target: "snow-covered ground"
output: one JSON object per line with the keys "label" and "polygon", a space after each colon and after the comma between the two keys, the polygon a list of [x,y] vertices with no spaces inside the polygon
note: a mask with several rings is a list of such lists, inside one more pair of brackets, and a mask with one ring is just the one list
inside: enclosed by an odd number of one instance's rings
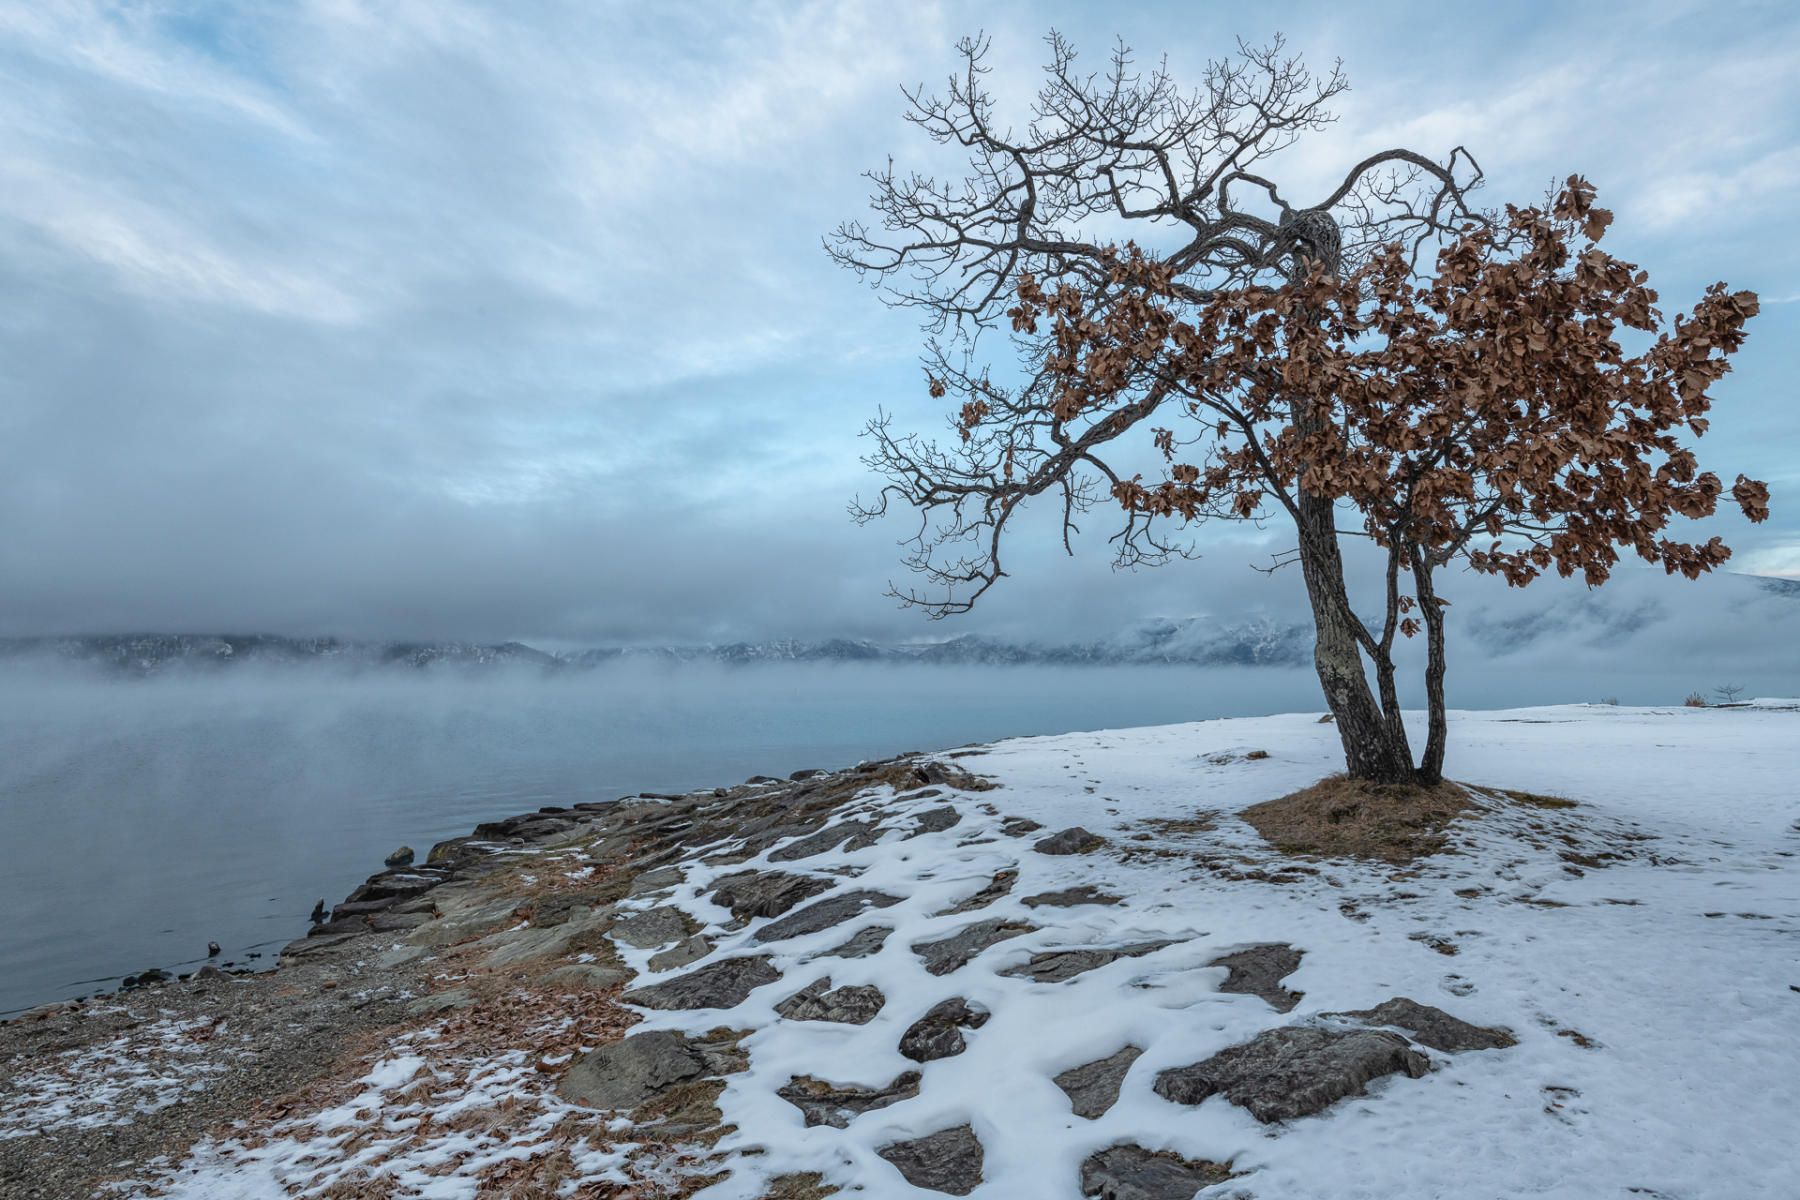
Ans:
{"label": "snow-covered ground", "polygon": [[[1011,740],[960,762],[1001,787],[906,798],[883,786],[843,810],[884,825],[877,844],[784,862],[688,863],[671,893],[628,901],[627,907],[678,906],[704,926],[716,949],[698,964],[767,953],[782,974],[730,1009],[650,1011],[632,1031],[742,1029],[750,1068],[728,1076],[720,1106],[735,1129],[718,1144],[732,1175],[703,1196],[757,1198],[773,1176],[807,1171],[862,1197],[923,1197],[878,1150],[951,1127],[970,1125],[984,1152],[977,1198],[1076,1198],[1083,1160],[1119,1143],[1230,1164],[1237,1177],[1202,1194],[1282,1200],[1419,1197],[1736,1198],[1800,1196],[1800,1038],[1800,702],[1767,701],[1728,709],[1565,707],[1452,714],[1449,775],[1474,785],[1566,797],[1574,808],[1501,804],[1454,825],[1450,851],[1409,865],[1313,861],[1297,872],[1235,814],[1341,769],[1337,732],[1312,713]],[[1318,1114],[1266,1125],[1218,1095],[1194,1107],[1167,1102],[1151,1089],[1158,1071],[1197,1062],[1270,1029],[1373,1006],[1399,995],[1514,1034],[1514,1047],[1429,1056],[1434,1070],[1418,1079],[1392,1074]],[[813,934],[759,943],[764,918],[736,930],[707,894],[722,875],[763,867],[825,876],[900,899]],[[194,1198],[281,1195],[282,1163],[317,1162],[327,1124],[313,1116],[303,1133],[240,1147],[209,1145],[176,1176],[171,1194]],[[801,1110],[775,1094],[796,1075],[880,1088],[910,1069],[923,1072],[918,1095],[834,1126],[804,1127]],[[1304,995],[1286,1014],[1259,996],[1221,992],[1220,955],[1269,942],[1291,945],[1303,959],[1281,984]],[[933,1005],[956,995],[990,1011],[961,1054],[919,1065],[898,1053],[901,1034]],[[1093,1121],[1076,1115],[1053,1076],[1129,1046],[1141,1048],[1113,1107]],[[774,1006],[825,975],[833,987],[874,986],[885,1000],[866,1025],[782,1018]],[[1000,973],[1048,950],[1169,940],[1172,944],[1052,983]],[[989,946],[959,968],[933,976],[912,947],[997,918],[1038,927]],[[401,1096],[423,1061],[416,1043],[401,1042],[339,1116],[342,1131]],[[545,1132],[569,1111],[518,1054],[472,1076],[488,1092],[523,1087]],[[420,1147],[386,1196],[476,1196],[473,1176],[437,1167]],[[1077,824],[1109,840],[1091,854],[1036,853],[1037,838]],[[1122,898],[1113,905],[1027,906],[1024,898],[1084,885]],[[861,958],[819,957],[860,930],[893,926],[880,951]],[[962,815],[955,826],[906,838],[913,815],[951,803]],[[1009,891],[979,910],[949,912],[1004,872],[1018,872]],[[619,946],[642,985],[682,973],[647,974],[651,950]],[[1043,832],[1018,837],[1016,817],[1041,823]],[[609,1175],[619,1159],[596,1154],[590,1166]]]}

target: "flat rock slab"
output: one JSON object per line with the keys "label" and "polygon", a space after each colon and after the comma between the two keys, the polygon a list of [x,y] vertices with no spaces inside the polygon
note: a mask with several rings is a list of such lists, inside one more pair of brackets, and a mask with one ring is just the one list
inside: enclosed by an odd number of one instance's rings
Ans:
{"label": "flat rock slab", "polygon": [[734,917],[745,920],[761,917],[777,917],[804,901],[836,885],[832,880],[778,871],[747,871],[727,876],[720,880],[711,894],[715,902],[731,911]]}
{"label": "flat rock slab", "polygon": [[1279,980],[1297,969],[1302,959],[1302,952],[1284,944],[1261,944],[1223,956],[1208,963],[1208,967],[1226,967],[1230,974],[1219,990],[1226,993],[1258,995],[1279,1012],[1289,1012],[1304,995],[1280,987]]}
{"label": "flat rock slab", "polygon": [[962,818],[960,813],[955,807],[943,806],[916,814],[914,828],[905,835],[906,840],[927,834],[945,831],[957,825]]}
{"label": "flat rock slab", "polygon": [[621,916],[615,920],[610,932],[613,937],[640,950],[667,945],[685,938],[689,930],[682,911],[671,906],[658,906],[642,912]]}
{"label": "flat rock slab", "polygon": [[1377,1030],[1334,1031],[1310,1026],[1292,1026],[1266,1031],[1247,1043],[1231,1047],[1202,1062],[1159,1072],[1153,1090],[1174,1103],[1197,1105],[1216,1093],[1245,1108],[1260,1122],[1268,1123],[1317,1113],[1344,1096],[1361,1094],[1369,1081],[1398,1071],[1416,1079],[1429,1072],[1429,1061],[1398,1034]]}
{"label": "flat rock slab", "polygon": [[1004,835],[1011,837],[1022,837],[1030,833],[1037,832],[1043,828],[1042,824],[1028,818],[1018,817],[1008,817],[1003,820],[1001,831]]}
{"label": "flat rock slab", "polygon": [[1230,1164],[1221,1164],[1206,1160],[1189,1160],[1167,1151],[1151,1151],[1134,1144],[1122,1144],[1098,1152],[1081,1163],[1081,1195],[1106,1200],[1192,1200],[1198,1190],[1231,1179]]}
{"label": "flat rock slab", "polygon": [[904,1032],[897,1047],[903,1056],[921,1063],[952,1057],[965,1051],[966,1043],[961,1032],[962,1028],[977,1029],[986,1023],[991,1015],[986,1009],[971,1005],[962,997],[953,997],[937,1004]]}
{"label": "flat rock slab", "polygon": [[1022,903],[1029,907],[1049,906],[1054,907],[1071,907],[1085,905],[1113,905],[1121,902],[1121,897],[1102,893],[1093,885],[1081,885],[1067,889],[1024,897]]}
{"label": "flat rock slab", "polygon": [[678,1084],[691,1080],[745,1070],[748,1058],[729,1043],[711,1039],[695,1039],[674,1031],[661,1030],[638,1033],[578,1057],[556,1087],[567,1100],[603,1109],[631,1110]]}
{"label": "flat rock slab", "polygon": [[862,821],[847,820],[785,845],[769,853],[769,861],[780,862],[793,861],[809,857],[844,846],[848,850],[858,850],[874,844],[879,835],[878,827]]}
{"label": "flat rock slab", "polygon": [[1018,876],[1018,871],[1009,869],[997,872],[987,885],[967,898],[934,915],[938,916],[959,914],[987,907],[1010,892]]}
{"label": "flat rock slab", "polygon": [[821,931],[855,917],[872,907],[883,908],[899,903],[900,898],[880,892],[861,890],[838,894],[816,902],[777,920],[757,931],[753,937],[759,942],[777,941]]}
{"label": "flat rock slab", "polygon": [[1106,838],[1077,826],[1065,829],[1036,842],[1032,848],[1038,852],[1049,855],[1071,855],[1088,853],[1107,845]]}
{"label": "flat rock slab", "polygon": [[778,980],[782,977],[767,954],[720,960],[669,980],[625,992],[620,998],[623,1003],[664,1010],[680,1010],[735,1007],[757,988]]}
{"label": "flat rock slab", "polygon": [[945,975],[960,968],[985,949],[1001,941],[1036,931],[1037,927],[1025,922],[1003,919],[991,919],[972,924],[943,939],[912,944],[911,949],[923,959],[928,972],[933,975]]}
{"label": "flat rock slab", "polygon": [[680,869],[672,866],[664,866],[638,874],[633,880],[627,895],[634,897],[641,896],[672,888],[682,882],[684,875]]}
{"label": "flat rock slab", "polygon": [[1516,1039],[1506,1029],[1474,1026],[1435,1007],[1421,1004],[1404,997],[1395,997],[1372,1009],[1321,1014],[1326,1017],[1355,1019],[1371,1025],[1392,1026],[1407,1030],[1419,1044],[1445,1052],[1506,1048],[1516,1044]]}
{"label": "flat rock slab", "polygon": [[962,1125],[936,1132],[925,1137],[895,1143],[879,1148],[876,1153],[895,1166],[906,1181],[916,1187],[954,1195],[966,1195],[982,1182],[983,1148],[969,1125]]}
{"label": "flat rock slab", "polygon": [[894,931],[892,927],[884,926],[874,926],[860,931],[839,946],[821,953],[818,957],[838,957],[850,959],[865,957],[879,952],[887,939]]}
{"label": "flat rock slab", "polygon": [[1127,1045],[1110,1056],[1072,1068],[1055,1076],[1052,1081],[1069,1096],[1075,1115],[1096,1120],[1116,1103],[1124,1077],[1143,1050],[1138,1047]]}
{"label": "flat rock slab", "polygon": [[822,1021],[860,1025],[866,1024],[879,1013],[885,1002],[885,995],[875,986],[847,986],[831,990],[831,981],[828,975],[777,1004],[774,1011],[787,1019]]}
{"label": "flat rock slab", "polygon": [[1139,957],[1178,943],[1176,939],[1163,939],[1107,948],[1078,948],[1049,951],[1033,954],[1028,962],[998,972],[1001,976],[1029,978],[1038,982],[1061,982],[1119,959]]}
{"label": "flat rock slab", "polygon": [[660,972],[676,969],[706,957],[714,950],[713,944],[703,935],[696,934],[653,956],[647,963],[650,972]]}
{"label": "flat rock slab", "polygon": [[775,1094],[801,1109],[806,1127],[824,1125],[844,1129],[854,1117],[918,1095],[921,1076],[918,1071],[906,1071],[885,1087],[875,1088],[834,1084],[808,1076],[795,1076]]}

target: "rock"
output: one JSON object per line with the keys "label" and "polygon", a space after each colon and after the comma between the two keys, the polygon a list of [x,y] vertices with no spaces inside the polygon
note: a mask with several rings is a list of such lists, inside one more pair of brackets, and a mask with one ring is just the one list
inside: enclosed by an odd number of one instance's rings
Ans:
{"label": "rock", "polygon": [[1326,1017],[1356,1019],[1371,1025],[1393,1026],[1407,1030],[1419,1044],[1445,1052],[1506,1048],[1516,1044],[1516,1039],[1505,1029],[1476,1026],[1453,1017],[1442,1010],[1401,997],[1395,997],[1372,1009],[1321,1014]]}
{"label": "rock", "polygon": [[821,953],[818,957],[839,957],[849,959],[865,957],[879,952],[888,936],[893,932],[893,928],[886,926],[874,926],[858,932],[841,945]]}
{"label": "rock", "polygon": [[788,778],[790,781],[797,782],[806,780],[826,773],[821,769],[804,769],[792,772]]}
{"label": "rock", "polygon": [[966,1043],[961,1032],[962,1028],[977,1029],[986,1023],[990,1014],[985,1008],[971,1005],[961,997],[953,997],[937,1004],[904,1032],[899,1043],[899,1052],[905,1057],[921,1063],[951,1057],[964,1052]]}
{"label": "rock", "polygon": [[410,1016],[422,1016],[471,1007],[477,998],[468,987],[458,987],[413,999],[406,1004],[404,1010]]}
{"label": "rock", "polygon": [[384,865],[391,868],[404,867],[413,863],[415,855],[413,849],[409,846],[402,845],[384,858]]}
{"label": "rock", "polygon": [[326,904],[324,899],[320,898],[314,908],[310,916],[310,920],[312,924],[322,924],[326,918]]}
{"label": "rock", "polygon": [[841,1129],[846,1128],[853,1117],[918,1095],[921,1076],[918,1071],[906,1071],[885,1087],[872,1089],[849,1085],[837,1085],[809,1076],[795,1076],[775,1094],[801,1109],[806,1127],[825,1125]]}
{"label": "rock", "polygon": [[195,991],[211,985],[224,984],[236,984],[246,982],[213,965],[205,965],[187,978]]}
{"label": "rock", "polygon": [[735,1047],[735,1042],[716,1038],[698,1039],[673,1031],[659,1030],[638,1033],[577,1057],[558,1084],[557,1091],[568,1100],[602,1109],[627,1110],[635,1108],[678,1084],[695,1079],[742,1071],[747,1065],[747,1057]]}
{"label": "rock", "polygon": [[1206,965],[1210,967],[1227,967],[1229,974],[1219,990],[1225,993],[1258,995],[1279,1012],[1289,1012],[1304,995],[1281,987],[1278,981],[1299,967],[1303,953],[1285,944],[1260,944],[1220,957]]}
{"label": "rock", "polygon": [[1400,1035],[1378,1030],[1335,1031],[1311,1026],[1291,1026],[1263,1032],[1249,1042],[1229,1048],[1203,1062],[1162,1071],[1156,1077],[1153,1090],[1171,1102],[1194,1105],[1215,1094],[1222,1094],[1232,1103],[1245,1107],[1259,1122],[1268,1123],[1317,1113],[1344,1096],[1361,1094],[1369,1081],[1399,1071],[1415,1079],[1429,1072],[1429,1061]]}
{"label": "rock", "polygon": [[646,965],[651,972],[662,972],[688,965],[709,955],[715,947],[704,935],[695,934],[670,948],[652,956]]}
{"label": "rock", "polygon": [[221,946],[215,941],[209,941],[207,945],[208,957],[217,957],[221,952]]}
{"label": "rock", "polygon": [[1050,951],[1033,954],[1028,962],[997,972],[1002,976],[1030,978],[1038,982],[1059,982],[1108,964],[1118,959],[1143,956],[1177,943],[1173,938],[1131,944],[1110,948],[1080,948]]}
{"label": "rock", "polygon": [[1035,931],[1037,927],[1028,923],[1004,919],[991,919],[967,926],[944,939],[912,944],[911,949],[923,958],[928,972],[933,975],[945,975],[960,968],[983,950],[1001,941]]}
{"label": "rock", "polygon": [[1134,1144],[1121,1144],[1098,1152],[1082,1162],[1080,1182],[1082,1196],[1109,1200],[1192,1200],[1198,1190],[1231,1179],[1230,1163],[1221,1164],[1206,1160],[1189,1160],[1167,1151],[1154,1152]]}
{"label": "rock", "polygon": [[857,916],[870,907],[883,908],[898,903],[901,898],[874,891],[853,891],[828,897],[779,919],[760,929],[753,935],[757,942],[777,941],[821,931]]}
{"label": "rock", "polygon": [[1110,1056],[1069,1069],[1055,1076],[1052,1081],[1070,1097],[1073,1113],[1088,1119],[1096,1119],[1116,1104],[1123,1080],[1130,1067],[1143,1052],[1141,1048],[1128,1045]]}
{"label": "rock", "polygon": [[934,915],[952,915],[980,909],[989,905],[1010,891],[1018,876],[1018,871],[1009,869],[997,872],[986,886],[962,901]]}
{"label": "rock", "polygon": [[546,982],[582,989],[603,990],[629,982],[633,977],[632,972],[619,967],[577,963],[558,967],[546,972],[544,978]]}
{"label": "rock", "polygon": [[836,885],[832,880],[777,871],[747,871],[723,877],[711,893],[714,902],[730,910],[735,918],[778,917],[799,903]]}
{"label": "rock", "polygon": [[828,975],[775,1005],[775,1012],[791,1020],[823,1021],[860,1025],[866,1024],[878,1014],[885,1002],[885,995],[875,986],[846,986],[830,991],[831,980]]}
{"label": "rock", "polygon": [[783,782],[775,777],[757,774],[750,777],[745,781],[745,785],[757,785]]}
{"label": "rock", "polygon": [[681,910],[671,906],[659,906],[640,912],[617,917],[610,931],[612,937],[636,948],[645,949],[661,946],[680,940],[688,935],[689,927]]}
{"label": "rock", "polygon": [[743,1001],[756,988],[776,981],[781,977],[768,955],[722,959],[675,978],[626,992],[620,998],[623,1003],[664,1010],[680,1010],[733,1007]]}
{"label": "rock", "polygon": [[1012,837],[1022,837],[1043,828],[1042,824],[1028,818],[1018,817],[1008,817],[1002,821],[1001,831],[1004,835]]}
{"label": "rock", "polygon": [[917,1187],[953,1195],[966,1195],[982,1182],[983,1149],[970,1126],[966,1124],[936,1132],[925,1137],[895,1143],[879,1148],[876,1153],[894,1165],[907,1182]]}
{"label": "rock", "polygon": [[[916,824],[903,840],[907,840],[931,833],[942,832],[951,828],[958,824],[962,818],[958,810],[950,806],[942,806],[916,814],[915,818]],[[918,793],[922,796],[928,793]]]}
{"label": "rock", "polygon": [[672,888],[683,880],[683,874],[678,868],[666,866],[643,872],[634,878],[627,895],[634,897],[642,896]]}
{"label": "rock", "polygon": [[769,853],[768,860],[778,862],[793,861],[823,853],[844,846],[846,850],[856,850],[874,844],[879,832],[876,826],[857,820],[846,820],[799,839]]}
{"label": "rock", "polygon": [[1046,855],[1071,855],[1088,853],[1107,844],[1107,839],[1078,826],[1068,828],[1036,842],[1033,849]]}
{"label": "rock", "polygon": [[1121,903],[1121,897],[1100,893],[1093,885],[1083,885],[1056,892],[1043,893],[1023,898],[1022,903],[1029,907],[1047,906],[1060,907],[1069,907],[1092,904],[1109,905]]}

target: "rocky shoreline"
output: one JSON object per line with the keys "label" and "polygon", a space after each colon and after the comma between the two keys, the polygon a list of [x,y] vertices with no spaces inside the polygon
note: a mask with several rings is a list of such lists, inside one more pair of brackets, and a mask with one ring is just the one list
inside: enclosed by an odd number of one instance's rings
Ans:
{"label": "rocky shoreline", "polygon": [[[1706,1011],[1711,992],[1639,979],[1640,946],[1675,929],[1697,953],[1728,947],[1742,1002],[1708,1029],[1719,1045],[1771,1046],[1794,994],[1758,939],[1785,933],[1778,883],[1791,849],[1752,849],[1740,863],[1688,823],[1651,826],[1543,792],[1472,788],[1408,817],[1410,834],[1364,827],[1378,858],[1294,849],[1305,822],[1282,808],[1278,849],[1260,830],[1273,797],[1298,795],[1334,751],[1329,731],[1301,717],[1032,739],[697,791],[519,813],[368,878],[264,974],[206,971],[80,1004],[49,1005],[0,1027],[0,1198],[294,1196],[357,1200],[453,1195],[628,1200],[706,1195],[719,1200],[811,1200],[841,1192],[1174,1200],[1331,1195],[1334,1179],[1421,1180],[1426,1195],[1466,1182],[1482,1194],[1590,1194],[1601,1183],[1671,1196],[1718,1162],[1687,1163],[1675,1142],[1601,1103],[1657,1104],[1650,1082],[1676,1072],[1707,1095],[1664,1014]],[[1793,1079],[1765,1052],[1737,1056],[1722,1087],[1780,1093]],[[1495,717],[1488,726],[1509,763],[1556,722]],[[1688,912],[1715,872],[1759,909]],[[1608,1154],[1603,1174],[1566,1175],[1556,1158]],[[1334,791],[1333,838],[1368,817]],[[1192,744],[1231,729],[1255,729],[1262,745]],[[1642,739],[1657,746],[1680,732],[1644,716]],[[1582,1132],[1607,1119],[1615,1145]],[[1741,1183],[1763,1168],[1732,1160]]]}

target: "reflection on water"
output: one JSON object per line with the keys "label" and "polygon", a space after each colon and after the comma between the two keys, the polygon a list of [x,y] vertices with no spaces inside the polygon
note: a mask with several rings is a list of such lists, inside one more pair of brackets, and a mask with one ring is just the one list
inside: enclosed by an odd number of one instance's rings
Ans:
{"label": "reflection on water", "polygon": [[1182,721],[1218,715],[1318,708],[1317,685],[1308,672],[1151,669],[932,669],[854,666],[770,667],[745,671],[701,667],[618,669],[573,678],[338,676],[302,669],[270,674],[107,682],[60,675],[0,674],[0,984],[0,1013],[115,986],[118,977],[152,966],[191,971],[216,939],[228,960],[268,967],[280,945],[304,933],[314,901],[337,902],[404,842],[419,851],[484,821],[545,805],[611,798],[640,790],[673,791],[1011,735]]}

